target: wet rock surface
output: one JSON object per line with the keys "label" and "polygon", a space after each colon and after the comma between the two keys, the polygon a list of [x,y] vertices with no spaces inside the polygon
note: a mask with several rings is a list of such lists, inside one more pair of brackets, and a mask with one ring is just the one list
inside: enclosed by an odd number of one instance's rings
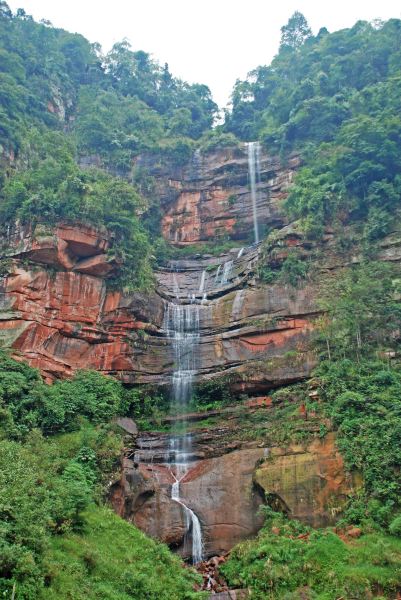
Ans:
{"label": "wet rock surface", "polygon": [[[204,556],[226,553],[235,543],[256,533],[263,522],[257,510],[264,500],[253,484],[253,475],[256,464],[264,455],[264,449],[253,443],[227,440],[228,426],[212,430],[204,429],[192,434],[192,453],[188,460],[188,469],[180,484],[181,497],[200,519],[204,541]],[[182,556],[189,558],[191,554],[190,533],[186,536],[185,514],[177,503],[171,499],[171,487],[174,482],[172,467],[173,455],[171,451],[169,434],[139,434],[134,448],[128,452],[129,457],[124,459],[122,479],[114,484],[111,495],[114,508],[125,518],[131,521],[147,533],[164,541],[179,551]]]}
{"label": "wet rock surface", "polygon": [[[164,238],[180,245],[184,245],[218,239],[228,234],[232,239],[245,240],[251,236],[253,229],[252,202],[249,184],[247,147],[243,144],[235,148],[223,148],[205,154],[197,153],[189,164],[183,167],[174,167],[174,165],[157,165],[149,156],[138,157],[137,166],[147,168],[156,179],[158,195],[162,202],[164,213],[162,224]],[[262,227],[281,227],[286,221],[280,205],[287,195],[287,190],[295,171],[300,165],[300,157],[294,154],[284,167],[278,158],[261,153],[260,167],[261,167],[257,208],[259,221]]]}

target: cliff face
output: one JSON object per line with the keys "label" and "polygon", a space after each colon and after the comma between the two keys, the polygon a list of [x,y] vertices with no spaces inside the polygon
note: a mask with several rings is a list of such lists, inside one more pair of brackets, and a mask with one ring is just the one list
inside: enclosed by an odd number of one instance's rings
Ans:
{"label": "cliff face", "polygon": [[[267,444],[265,439],[246,439],[243,415],[230,408],[213,417],[217,420],[213,426],[192,428],[192,453],[187,472],[180,485],[181,498],[193,509],[201,521],[205,554],[209,556],[226,552],[238,542],[255,534],[264,522],[257,509],[265,502],[266,495],[279,508],[291,516],[315,526],[324,526],[333,523],[356,483],[344,470],[343,460],[335,446],[335,436],[331,432],[322,440],[317,438],[301,443],[284,446]],[[122,478],[111,487],[111,499],[116,512],[149,534],[171,545],[184,557],[192,556],[184,515],[179,505],[171,497],[171,487],[174,481],[170,466],[166,460],[170,453],[170,437],[166,434],[143,433],[130,443],[123,464]],[[268,423],[272,416],[272,409],[266,400],[258,402],[254,401],[246,408]],[[311,420],[302,424],[310,432],[319,428],[319,423]],[[201,413],[190,418],[203,418]]]}
{"label": "cliff face", "polygon": [[[306,377],[313,363],[306,347],[310,329],[310,319],[315,311],[312,289],[305,288],[293,296],[285,286],[256,286],[253,275],[258,258],[258,248],[248,247],[240,255],[237,249],[215,258],[207,256],[168,265],[167,269],[157,272],[156,292],[127,295],[108,289],[107,278],[115,266],[108,258],[109,241],[106,234],[84,226],[61,225],[54,230],[39,226],[34,229],[18,226],[9,230],[1,249],[4,276],[1,284],[0,341],[20,353],[34,366],[38,366],[49,380],[71,374],[83,366],[116,375],[125,382],[163,384],[169,383],[174,360],[172,350],[164,338],[163,319],[166,300],[179,296],[184,299],[191,293],[200,300],[206,291],[208,299],[200,308],[202,339],[200,346],[200,376],[209,377],[225,372],[230,373],[233,389],[256,390]],[[225,235],[245,239],[251,235],[253,225],[250,194],[247,184],[248,168],[246,153],[243,149],[225,149],[202,158],[196,155],[190,165],[169,175],[152,165],[164,211],[163,230],[167,239],[178,239],[183,242],[216,239],[222,227]],[[259,221],[276,227],[285,222],[279,205],[298,160],[295,156],[290,166],[281,167],[276,159],[263,155],[261,161]],[[296,349],[299,360],[289,362],[282,357]],[[181,210],[184,197],[190,197],[192,206]],[[194,227],[197,218],[201,228]]]}
{"label": "cliff face", "polygon": [[19,227],[9,231],[8,238],[3,244],[3,263],[6,274],[2,279],[0,290],[0,341],[3,346],[11,347],[26,359],[31,365],[39,368],[48,380],[71,375],[76,369],[89,368],[118,375],[124,380],[126,370],[135,378],[135,372],[146,370],[141,364],[141,348],[134,348],[137,332],[156,329],[154,322],[161,322],[163,308],[159,297],[155,296],[151,303],[143,295],[123,296],[121,292],[107,291],[106,278],[113,267],[106,255],[109,242],[106,236],[91,228],[82,227],[60,226],[55,230],[49,231],[40,226],[35,229]]}
{"label": "cliff face", "polygon": [[[206,254],[171,262],[157,272],[155,289],[145,293],[124,294],[110,289],[108,279],[116,267],[107,255],[110,242],[106,233],[83,226],[61,225],[54,230],[18,226],[9,229],[1,247],[0,342],[40,369],[48,381],[71,375],[78,368],[90,368],[117,376],[126,383],[169,385],[176,365],[173,344],[167,340],[165,317],[168,303],[180,301],[196,308],[200,334],[197,346],[197,381],[224,376],[233,394],[244,392],[254,396],[252,408],[268,411],[261,418],[273,423],[269,397],[254,398],[275,387],[307,378],[316,362],[309,343],[316,314],[319,282],[306,281],[296,288],[281,282],[262,284],[255,275],[263,252],[260,246],[246,244],[253,231],[251,200],[247,182],[248,164],[244,149],[228,149],[202,158],[196,155],[192,164],[169,175],[156,165],[151,165],[164,211],[163,230],[166,239],[180,245],[205,242],[227,236],[239,242],[237,247],[216,257]],[[332,433],[325,440],[282,446],[253,438],[241,419],[224,421],[193,430],[194,457],[179,489],[200,519],[208,556],[228,550],[233,544],[255,533],[262,523],[256,511],[266,496],[276,497],[288,514],[317,525],[329,523],[353,485],[345,473]],[[143,434],[135,441],[131,440],[123,466],[121,479],[111,487],[114,509],[144,530],[170,544],[186,556],[190,554],[181,507],[171,499],[172,474],[167,462],[168,435]],[[278,229],[269,257],[279,265],[295,247],[304,259],[315,260],[314,249],[293,226],[287,224],[280,205],[299,160],[296,156],[284,168],[272,157],[262,156],[258,201],[259,224]],[[358,256],[340,257],[336,251],[334,235],[328,231],[320,249],[319,267],[323,276],[346,263],[358,261]],[[401,260],[401,242],[395,235],[382,241],[382,260]]]}
{"label": "cliff face", "polygon": [[[252,239],[253,226],[252,205],[248,173],[248,159],[245,144],[237,148],[224,148],[205,154],[195,153],[190,163],[184,167],[164,167],[151,162],[145,157],[138,159],[137,166],[146,168],[156,179],[156,192],[161,201],[163,208],[162,228],[164,237],[178,245],[186,245],[229,237],[236,240]],[[257,211],[259,226],[274,228],[281,226],[286,222],[280,204],[285,197],[295,171],[300,163],[299,157],[295,154],[284,167],[277,158],[262,153],[260,163],[260,179]]]}

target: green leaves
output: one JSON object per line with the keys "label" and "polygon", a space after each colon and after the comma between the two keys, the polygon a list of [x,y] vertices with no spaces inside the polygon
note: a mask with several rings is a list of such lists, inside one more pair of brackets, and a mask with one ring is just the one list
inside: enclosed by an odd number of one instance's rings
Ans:
{"label": "green leaves", "polygon": [[0,354],[0,406],[3,411],[3,424],[9,436],[19,438],[24,437],[32,428],[40,427],[46,434],[77,429],[82,416],[87,417],[91,423],[100,423],[109,421],[117,414],[121,414],[124,408],[124,391],[121,384],[116,380],[93,371],[79,371],[71,381],[58,381],[52,386],[45,385],[41,380],[36,370],[9,358],[4,354]]}

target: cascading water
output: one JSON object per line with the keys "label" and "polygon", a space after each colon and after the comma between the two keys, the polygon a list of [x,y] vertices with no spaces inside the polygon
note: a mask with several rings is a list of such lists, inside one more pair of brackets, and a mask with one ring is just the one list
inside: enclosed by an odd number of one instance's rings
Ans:
{"label": "cascading water", "polygon": [[225,263],[224,263],[222,276],[221,279],[221,285],[226,285],[231,277],[231,276],[233,268],[233,262],[234,261],[230,260]]}
{"label": "cascading water", "polygon": [[[175,368],[172,378],[173,401],[183,415],[191,397],[193,380],[198,364],[197,360],[198,354],[196,350],[200,336],[199,332],[200,308],[199,304],[193,303],[184,305],[180,304],[168,303],[166,308],[164,325],[168,338],[172,343],[175,361]],[[202,560],[203,552],[202,532],[199,517],[188,507],[180,496],[180,484],[188,472],[188,464],[191,458],[192,439],[190,433],[178,436],[171,436],[170,443],[171,465],[171,472],[175,481],[172,486],[171,493],[171,498],[183,508],[186,521],[186,530],[192,534],[192,558],[194,565]]]}
{"label": "cascading water", "polygon": [[206,279],[206,270],[203,270],[201,276],[199,288],[199,294],[201,294],[204,292]]}
{"label": "cascading water", "polygon": [[215,286],[219,285],[219,279],[221,271],[222,266],[223,265],[219,264],[215,274],[214,284]]}
{"label": "cascading water", "polygon": [[257,211],[258,197],[258,186],[261,180],[260,150],[260,146],[259,142],[249,142],[247,145],[248,160],[249,178],[251,193],[253,215],[254,233],[254,239],[255,243],[259,243],[258,215]]}

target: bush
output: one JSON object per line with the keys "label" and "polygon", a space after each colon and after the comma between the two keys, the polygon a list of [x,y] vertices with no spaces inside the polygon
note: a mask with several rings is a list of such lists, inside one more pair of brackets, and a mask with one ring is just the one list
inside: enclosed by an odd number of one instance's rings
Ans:
{"label": "bush", "polygon": [[401,516],[396,516],[392,521],[389,526],[389,530],[392,535],[399,537],[401,537]]}

